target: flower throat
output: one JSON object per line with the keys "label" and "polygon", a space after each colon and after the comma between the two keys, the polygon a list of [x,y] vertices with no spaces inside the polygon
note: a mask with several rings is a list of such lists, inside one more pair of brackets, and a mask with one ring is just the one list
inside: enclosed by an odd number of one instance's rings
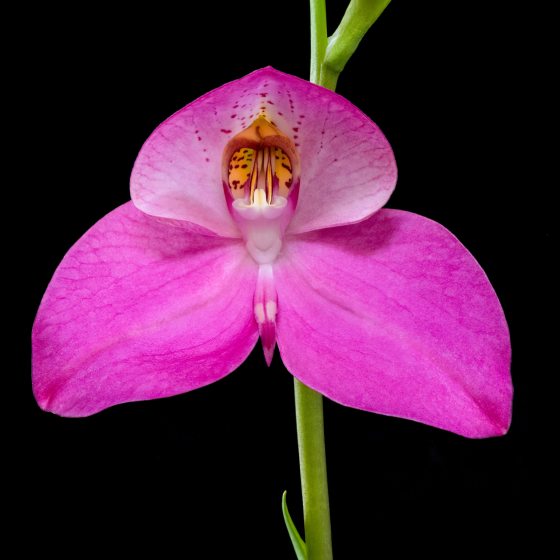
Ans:
{"label": "flower throat", "polygon": [[251,125],[233,137],[226,146],[223,156],[223,182],[229,209],[244,237],[248,251],[258,264],[271,264],[280,252],[283,235],[295,209],[299,188],[299,160],[293,141],[273,123],[263,116],[259,116]]}

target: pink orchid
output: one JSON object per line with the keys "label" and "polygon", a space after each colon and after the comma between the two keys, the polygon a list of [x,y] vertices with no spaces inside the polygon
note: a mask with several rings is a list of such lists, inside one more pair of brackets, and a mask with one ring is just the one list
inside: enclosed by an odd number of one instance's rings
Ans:
{"label": "pink orchid", "polygon": [[287,369],[305,385],[342,404],[364,410],[411,419],[473,438],[505,434],[511,415],[510,345],[507,325],[499,301],[483,270],[458,240],[440,224],[406,211],[382,209],[395,187],[397,172],[391,147],[377,126],[347,100],[329,90],[267,67],[210,92],[175,113],[155,130],[140,151],[131,176],[131,201],[103,217],[70,249],[55,273],[42,302],[33,328],[33,378],[35,395],[42,408],[64,416],[86,416],[119,403],[170,396],[210,384],[236,369],[248,356],[260,336],[268,364],[276,346]]}

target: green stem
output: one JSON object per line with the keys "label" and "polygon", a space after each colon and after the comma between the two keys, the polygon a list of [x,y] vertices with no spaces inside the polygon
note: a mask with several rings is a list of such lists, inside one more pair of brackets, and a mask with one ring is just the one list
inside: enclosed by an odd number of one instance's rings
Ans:
{"label": "green stem", "polygon": [[[294,378],[295,404],[303,506],[304,513],[305,547],[307,560],[332,560],[332,550],[324,433],[323,408],[322,396]],[[311,34],[311,49],[310,82],[320,84],[322,68],[327,46],[327,29],[325,0],[310,0]]]}
{"label": "green stem", "polygon": [[[295,401],[300,470],[304,516],[306,560],[332,560],[331,532],[324,435],[323,408],[322,396],[294,378]],[[310,82],[320,84],[322,68],[327,46],[327,29],[325,0],[310,0],[311,40]]]}
{"label": "green stem", "polygon": [[310,81],[317,84],[320,80],[321,68],[325,56],[327,45],[327,26],[325,0],[310,0],[311,47]]}
{"label": "green stem", "polygon": [[365,34],[371,26],[378,18],[390,2],[390,0],[351,0],[342,20],[335,32],[328,40],[328,45],[324,56],[319,84],[334,91],[339,75],[354,52]]}
{"label": "green stem", "polygon": [[294,378],[295,401],[300,468],[304,516],[305,538],[307,554],[307,560],[332,560],[331,534],[324,433],[323,410],[322,396]]}
{"label": "green stem", "polygon": [[[284,494],[283,501],[283,511],[289,533],[299,558],[305,556],[307,560],[332,560],[331,532],[324,433],[323,408],[322,396],[294,378],[295,401],[301,482],[304,514],[305,544],[298,535],[288,512]],[[310,81],[328,88],[334,90],[339,74],[369,28],[379,16],[391,0],[351,0],[343,19],[333,36],[327,41],[327,28],[325,0],[310,0],[311,36],[311,56]]]}

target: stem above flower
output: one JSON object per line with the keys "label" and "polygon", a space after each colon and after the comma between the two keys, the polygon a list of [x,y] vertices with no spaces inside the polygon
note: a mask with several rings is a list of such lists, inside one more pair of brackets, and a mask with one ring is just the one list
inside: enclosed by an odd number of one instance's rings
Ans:
{"label": "stem above flower", "polygon": [[321,76],[321,71],[327,47],[327,22],[326,15],[325,0],[310,0],[310,14],[311,36],[311,51],[310,74],[310,81],[319,85]]}
{"label": "stem above flower", "polygon": [[[367,31],[378,18],[387,6],[391,0],[351,0],[342,20],[335,32],[328,40],[326,51],[321,60],[321,72],[319,84],[331,90],[335,89],[339,75],[354,52]],[[312,71],[313,69],[313,53],[312,55]],[[312,22],[312,34],[313,32],[313,20]],[[311,5],[316,3],[312,0]],[[317,2],[324,5],[324,2]]]}

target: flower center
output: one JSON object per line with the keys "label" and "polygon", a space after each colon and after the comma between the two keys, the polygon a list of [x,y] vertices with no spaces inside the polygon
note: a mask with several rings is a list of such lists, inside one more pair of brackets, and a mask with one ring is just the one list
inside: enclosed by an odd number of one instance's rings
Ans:
{"label": "flower center", "polygon": [[248,251],[259,264],[268,264],[275,260],[281,248],[283,235],[295,209],[299,184],[299,159],[292,141],[278,129],[276,125],[261,115],[247,128],[232,138],[228,143],[224,151],[223,164],[223,180],[230,211],[243,233]]}

